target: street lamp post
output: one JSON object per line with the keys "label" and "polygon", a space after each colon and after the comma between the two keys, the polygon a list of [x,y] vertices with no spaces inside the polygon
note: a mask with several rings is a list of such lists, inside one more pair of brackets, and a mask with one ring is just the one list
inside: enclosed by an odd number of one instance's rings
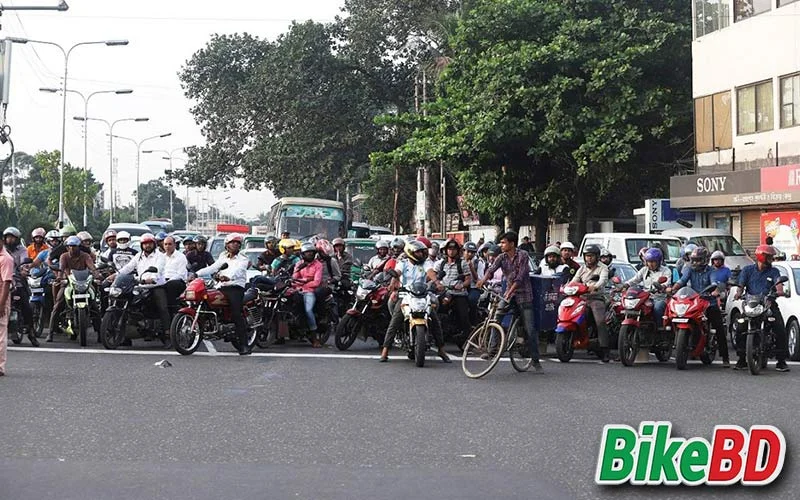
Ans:
{"label": "street lamp post", "polygon": [[[172,194],[172,180],[171,176],[173,171],[172,163],[173,159],[183,160],[174,156],[176,152],[185,150],[185,148],[179,147],[181,148],[176,148],[171,151],[163,150],[147,150],[142,152],[146,154],[161,153],[168,155],[161,158],[164,159],[169,160],[169,167],[170,177],[169,181],[170,207],[170,220],[174,222],[173,192]],[[185,201],[187,226],[188,229],[188,184],[187,186],[187,200]]]}
{"label": "street lamp post", "polygon": [[113,223],[114,209],[113,173],[113,130],[115,125],[122,122],[146,122],[150,119],[146,117],[134,118],[126,118],[120,119],[110,122],[104,119],[88,117],[74,117],[74,120],[85,122],[91,120],[99,121],[104,123],[108,126],[109,132],[107,135],[109,136],[109,170],[110,174],[109,185],[109,190],[111,198],[110,202],[109,219],[109,224]]}
{"label": "street lamp post", "polygon": [[[92,97],[99,94],[107,94],[111,93],[119,95],[129,94],[133,93],[133,89],[104,90],[92,92],[88,96],[84,96],[80,91],[68,89],[67,92],[74,93],[81,97],[84,103],[84,163],[83,167],[84,173],[83,212],[83,227],[86,228],[87,224],[87,207],[88,185],[88,104]],[[40,88],[39,90],[43,92],[54,93],[61,91],[61,89],[53,88]]]}
{"label": "street lamp post", "polygon": [[63,226],[64,216],[64,197],[63,182],[65,155],[66,117],[66,98],[68,90],[68,68],[69,58],[73,50],[79,46],[90,45],[103,44],[107,46],[123,46],[129,44],[128,40],[113,40],[82,42],[76,43],[66,50],[59,44],[54,42],[14,37],[10,37],[7,39],[14,43],[24,44],[31,43],[36,43],[55,46],[60,49],[64,57],[64,66],[62,110],[62,123],[60,165],[59,174],[59,214],[58,223],[59,227]]}
{"label": "street lamp post", "polygon": [[140,164],[141,146],[146,142],[150,140],[169,137],[173,134],[170,132],[145,138],[137,142],[136,140],[128,137],[118,136],[113,137],[129,141],[135,144],[137,150],[136,171],[136,186],[135,217],[137,222],[140,222],[139,215],[139,198],[140,176]]}

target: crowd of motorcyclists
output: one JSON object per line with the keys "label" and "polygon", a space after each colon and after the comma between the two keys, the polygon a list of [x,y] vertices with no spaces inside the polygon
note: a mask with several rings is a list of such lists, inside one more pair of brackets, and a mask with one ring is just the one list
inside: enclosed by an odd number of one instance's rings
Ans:
{"label": "crowd of motorcyclists", "polygon": [[[47,343],[63,332],[74,337],[73,325],[64,321],[66,280],[73,271],[89,271],[100,289],[109,286],[117,275],[136,274],[139,284],[151,286],[150,296],[158,321],[152,336],[168,343],[172,317],[189,282],[197,276],[211,276],[230,304],[239,354],[250,354],[243,311],[246,290],[283,279],[296,291],[295,298],[310,343],[317,349],[324,343],[329,322],[320,320],[320,304],[330,304],[331,315],[337,318],[345,315],[347,293],[358,279],[381,280],[389,292],[388,308],[390,317],[381,346],[380,361],[385,363],[404,322],[400,294],[415,284],[425,284],[439,306],[430,311],[430,331],[440,359],[449,363],[440,319],[445,309],[453,338],[462,344],[479,321],[485,285],[501,292],[506,300],[515,303],[526,332],[522,344],[536,371],[542,371],[530,275],[562,278],[563,282],[586,285],[586,305],[596,330],[600,361],[610,362],[611,338],[608,322],[611,289],[625,290],[631,287],[660,288],[664,293],[653,298],[653,315],[657,324],[664,323],[669,296],[685,286],[706,295],[709,303],[705,313],[715,336],[723,367],[730,367],[726,329],[723,320],[725,299],[731,284],[738,285],[736,295],[767,293],[780,274],[771,266],[776,253],[773,247],[764,244],[755,249],[756,263],[741,270],[734,284],[723,253],[689,244],[684,247],[675,273],[665,265],[662,248],[642,248],[641,266],[636,275],[624,282],[615,277],[614,256],[607,250],[591,243],[584,247],[578,263],[574,244],[567,242],[548,245],[540,262],[534,262],[529,241],[518,247],[517,233],[507,231],[494,243],[459,242],[450,238],[440,246],[423,236],[375,241],[375,254],[367,263],[355,262],[340,237],[330,241],[315,238],[302,242],[285,233],[280,238],[269,236],[255,266],[261,274],[248,282],[247,269],[254,266],[241,252],[243,237],[237,233],[225,236],[225,251],[215,258],[207,251],[208,241],[203,235],[181,241],[164,233],[141,235],[141,252],[131,248],[131,234],[109,230],[102,236],[105,251],[96,250],[92,235],[68,225],[61,230],[34,229],[30,245],[24,248],[20,231],[12,226],[3,230],[4,249],[14,261],[14,295],[20,297],[18,304],[22,328],[33,347],[37,345],[27,275],[52,273],[52,296]],[[773,306],[778,371],[788,371],[786,329],[777,306]],[[735,344],[739,358],[734,369],[746,367],[740,333]],[[102,316],[109,299],[101,292],[94,315]],[[362,267],[361,276],[353,276],[353,267]]]}

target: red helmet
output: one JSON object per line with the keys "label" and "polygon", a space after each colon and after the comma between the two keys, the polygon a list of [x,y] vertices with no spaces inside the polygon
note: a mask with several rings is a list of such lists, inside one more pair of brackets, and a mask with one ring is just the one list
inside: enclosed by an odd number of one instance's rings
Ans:
{"label": "red helmet", "polygon": [[416,241],[420,242],[421,243],[428,249],[430,249],[432,245],[429,239],[423,236],[418,236],[420,237],[416,237]]}
{"label": "red helmet", "polygon": [[762,244],[757,247],[755,251],[756,261],[763,263],[767,263],[767,256],[774,258],[776,254],[775,249],[770,245]]}
{"label": "red helmet", "polygon": [[333,255],[334,251],[333,247],[329,241],[325,239],[320,239],[316,241],[315,247],[320,255],[331,256]]}
{"label": "red helmet", "polygon": [[145,233],[141,236],[140,243],[140,244],[149,243],[156,243],[155,236],[151,233]]}

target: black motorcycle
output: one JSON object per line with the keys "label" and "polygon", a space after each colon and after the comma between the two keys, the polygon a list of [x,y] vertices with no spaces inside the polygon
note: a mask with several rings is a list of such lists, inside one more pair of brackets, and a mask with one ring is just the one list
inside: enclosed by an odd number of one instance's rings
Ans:
{"label": "black motorcycle", "polygon": [[778,295],[776,290],[777,286],[788,281],[788,276],[781,276],[772,286],[767,294],[761,295],[747,295],[744,301],[743,316],[737,320],[740,337],[746,334],[746,359],[749,370],[752,375],[758,375],[762,369],[766,368],[768,359],[774,356],[774,350],[778,348],[772,324],[777,320],[772,314],[772,308]]}
{"label": "black motorcycle", "polygon": [[[117,348],[127,340],[143,338],[151,340],[153,331],[162,332],[159,337],[165,347],[170,346],[170,336],[164,332],[169,331],[170,325],[160,325],[160,320],[157,308],[151,299],[153,289],[159,285],[141,284],[134,274],[118,274],[108,289],[109,304],[103,316],[100,329],[102,342],[105,348],[112,350]],[[156,267],[147,268],[146,273],[157,273]]]}
{"label": "black motorcycle", "polygon": [[22,314],[21,310],[22,302],[22,297],[21,290],[16,286],[10,291],[11,308],[9,316],[7,329],[8,333],[8,338],[16,345],[21,344],[22,341],[27,332],[22,320]]}

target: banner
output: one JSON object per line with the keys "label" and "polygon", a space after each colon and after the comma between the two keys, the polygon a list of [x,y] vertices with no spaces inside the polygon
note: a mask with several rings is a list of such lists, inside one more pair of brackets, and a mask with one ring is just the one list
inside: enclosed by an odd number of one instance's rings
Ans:
{"label": "banner", "polygon": [[784,212],[769,212],[761,214],[761,241],[764,242],[768,236],[773,238],[773,246],[781,253],[786,255],[787,259],[791,259],[793,255],[800,255],[800,212],[796,211],[788,211]]}

